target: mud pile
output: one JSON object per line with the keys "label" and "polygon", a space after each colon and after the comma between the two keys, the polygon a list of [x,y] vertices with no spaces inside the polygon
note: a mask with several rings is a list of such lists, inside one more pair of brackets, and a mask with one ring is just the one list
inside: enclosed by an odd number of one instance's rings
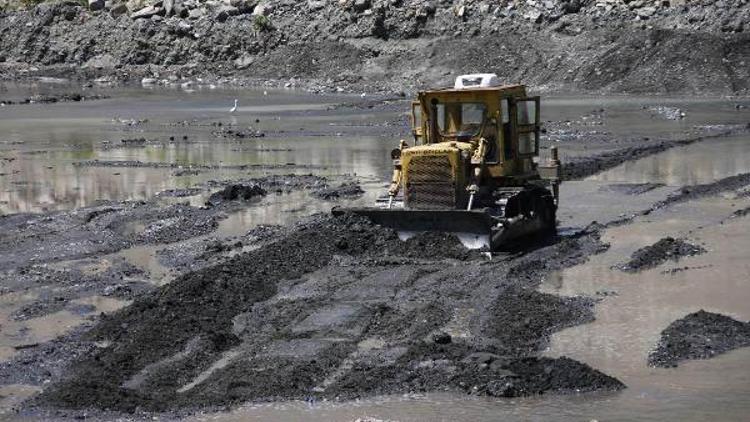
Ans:
{"label": "mud pile", "polygon": [[750,185],[750,173],[744,173],[738,175],[732,176],[710,183],[683,187],[678,191],[659,203],[655,204],[654,208],[659,208],[675,204],[689,201],[726,192],[739,191]]}
{"label": "mud pile", "polygon": [[321,189],[316,190],[312,193],[317,198],[325,200],[335,200],[347,198],[356,198],[362,196],[364,192],[360,185],[355,182],[345,182],[336,187],[332,187],[327,185]]}
{"label": "mud pile", "polygon": [[680,361],[691,359],[708,359],[737,348],[750,346],[750,322],[741,322],[720,314],[712,313],[700,310],[670,324],[662,333],[655,350],[649,354],[649,365],[661,367],[676,367]]}
{"label": "mud pile", "polygon": [[654,244],[637,250],[631,255],[631,259],[626,263],[619,266],[619,269],[626,272],[637,272],[655,267],[669,260],[677,262],[680,258],[702,254],[707,251],[700,246],[691,244],[681,239],[675,239],[671,237],[666,237],[661,239]]}
{"label": "mud pile", "polygon": [[139,298],[129,307],[104,318],[84,338],[104,345],[78,360],[64,379],[49,387],[33,403],[39,406],[75,409],[97,408],[121,411],[178,409],[271,400],[354,397],[372,394],[448,390],[499,396],[515,396],[553,391],[580,391],[623,388],[620,382],[576,361],[537,357],[553,331],[592,319],[591,301],[580,298],[562,298],[533,291],[546,272],[579,263],[603,248],[594,232],[514,254],[496,255],[492,260],[466,249],[452,236],[432,235],[400,241],[395,233],[354,215],[337,218],[318,216],[272,236],[270,243],[212,266],[183,275],[154,294]]}
{"label": "mud pile", "polygon": [[208,203],[212,205],[218,205],[225,201],[248,200],[259,197],[265,196],[268,193],[264,189],[257,185],[232,184],[219,191],[212,194],[208,199]]}

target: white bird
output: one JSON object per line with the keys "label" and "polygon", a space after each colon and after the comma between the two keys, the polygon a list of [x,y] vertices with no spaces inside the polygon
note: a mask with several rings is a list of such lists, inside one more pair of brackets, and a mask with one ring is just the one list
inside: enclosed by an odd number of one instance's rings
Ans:
{"label": "white bird", "polygon": [[231,108],[230,113],[232,113],[232,114],[236,112],[238,105],[238,100],[236,99],[234,99],[234,106]]}

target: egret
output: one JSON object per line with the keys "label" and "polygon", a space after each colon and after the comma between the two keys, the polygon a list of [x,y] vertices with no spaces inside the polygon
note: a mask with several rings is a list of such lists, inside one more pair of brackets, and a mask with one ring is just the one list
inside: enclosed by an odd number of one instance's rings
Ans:
{"label": "egret", "polygon": [[231,108],[230,113],[232,113],[232,114],[236,112],[238,105],[238,100],[236,99],[234,99],[234,106]]}

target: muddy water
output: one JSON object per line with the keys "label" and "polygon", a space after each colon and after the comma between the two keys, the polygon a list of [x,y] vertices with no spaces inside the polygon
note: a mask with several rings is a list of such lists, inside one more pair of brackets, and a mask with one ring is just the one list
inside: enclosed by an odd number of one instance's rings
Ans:
{"label": "muddy water", "polygon": [[678,186],[708,183],[723,178],[738,174],[750,172],[750,135],[744,135],[713,139],[703,142],[672,149],[656,155],[632,162],[627,162],[617,167],[591,177],[591,180],[612,182],[649,183],[657,183],[674,186]]}
{"label": "muddy water", "polygon": [[[165,189],[192,186],[208,180],[255,176],[271,173],[314,173],[324,175],[354,174],[383,177],[382,169],[390,162],[387,152],[393,147],[394,139],[383,139],[379,134],[351,136],[352,127],[382,120],[381,116],[361,112],[356,116],[320,117],[327,107],[352,98],[315,96],[289,92],[273,92],[267,95],[262,91],[207,90],[202,92],[133,90],[101,90],[113,98],[79,103],[19,105],[0,107],[0,212],[36,212],[48,209],[66,209],[88,205],[102,199],[118,200],[145,199]],[[137,160],[146,163],[168,163],[175,168],[79,167],[71,164],[90,160],[113,161]],[[266,134],[263,138],[229,139],[211,134],[225,128],[247,131],[249,126]],[[45,92],[44,87],[23,87],[0,92],[3,98],[16,100],[38,92]],[[150,145],[139,147],[124,147],[121,139],[147,138]],[[211,166],[197,174],[175,175],[175,171],[193,166]],[[235,115],[228,113],[235,97],[240,105]],[[231,169],[237,165],[253,165],[252,171]],[[64,88],[54,87],[55,92],[69,92]]]}
{"label": "muddy water", "polygon": [[48,341],[68,332],[74,328],[87,321],[87,316],[96,315],[101,312],[111,312],[128,305],[130,302],[106,297],[94,296],[71,301],[73,305],[93,305],[95,310],[87,314],[74,313],[67,310],[59,311],[42,317],[34,318],[24,321],[18,321],[10,316],[23,305],[29,303],[38,298],[34,293],[17,294],[13,293],[0,296],[0,320],[2,324],[0,331],[0,361],[8,360],[20,350]]}

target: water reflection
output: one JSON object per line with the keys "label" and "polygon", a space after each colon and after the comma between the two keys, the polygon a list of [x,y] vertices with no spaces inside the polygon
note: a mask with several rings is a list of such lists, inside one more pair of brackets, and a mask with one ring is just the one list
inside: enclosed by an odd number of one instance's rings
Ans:
{"label": "water reflection", "polygon": [[[390,163],[388,152],[395,141],[378,135],[376,129],[371,136],[356,129],[332,127],[345,118],[324,110],[327,105],[344,99],[281,93],[265,96],[253,91],[242,92],[238,115],[230,117],[219,104],[227,96],[237,96],[234,92],[196,96],[170,91],[146,92],[121,90],[110,93],[118,98],[86,103],[5,107],[0,114],[0,132],[10,135],[0,140],[0,213],[29,212],[85,206],[99,200],[146,199],[165,189],[191,186],[209,180],[259,176],[270,173],[314,173],[324,175],[352,174],[381,177],[387,174]],[[268,133],[267,137],[235,139],[215,137],[212,132],[233,123],[238,131],[249,126]],[[161,164],[159,168],[135,167],[74,166],[76,162],[109,161],[135,161]],[[143,137],[149,141],[145,147],[126,147],[119,140]],[[361,115],[354,120],[380,121],[394,117],[386,112],[382,115]],[[197,174],[175,175],[177,168],[201,167]],[[120,122],[146,120],[132,127]],[[253,166],[244,170],[232,169],[242,165]]]}
{"label": "water reflection", "polygon": [[659,183],[674,186],[678,186],[709,183],[724,178],[738,174],[750,172],[750,136],[745,135],[714,139],[678,148],[671,149],[661,153],[635,161],[625,163],[617,167],[591,177],[591,180],[614,182],[645,183]]}

